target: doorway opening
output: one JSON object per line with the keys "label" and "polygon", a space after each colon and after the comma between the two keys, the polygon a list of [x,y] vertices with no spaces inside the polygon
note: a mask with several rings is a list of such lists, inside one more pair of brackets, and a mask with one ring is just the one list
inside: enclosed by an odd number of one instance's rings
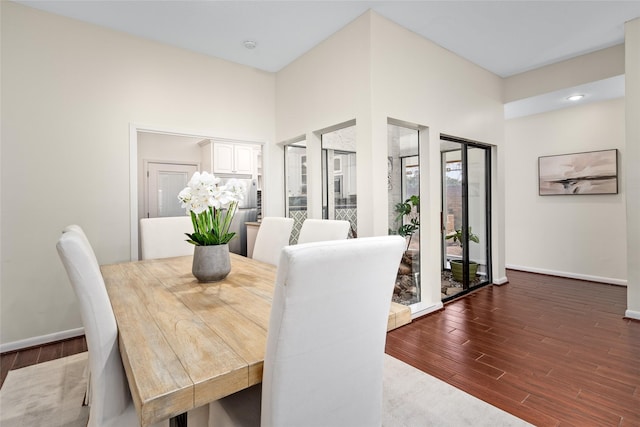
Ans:
{"label": "doorway opening", "polygon": [[[130,129],[130,260],[138,260],[140,255],[139,222],[141,218],[163,216],[179,216],[186,215],[186,211],[178,204],[177,193],[184,188],[195,171],[208,171],[223,179],[234,178],[250,181],[248,196],[234,217],[233,227],[238,227],[238,236],[230,250],[236,253],[246,254],[246,221],[254,221],[260,216],[262,196],[262,143],[242,140],[233,140],[200,134],[192,134],[157,128],[141,127],[131,124]],[[219,160],[223,157],[214,153],[214,149],[231,147],[231,153],[229,171],[223,170]]]}
{"label": "doorway opening", "polygon": [[491,283],[491,264],[490,217],[491,195],[490,187],[491,159],[489,146],[476,142],[441,134],[440,144],[442,179],[441,239],[442,263],[442,282],[441,293],[442,301],[447,301],[465,294],[477,288]]}

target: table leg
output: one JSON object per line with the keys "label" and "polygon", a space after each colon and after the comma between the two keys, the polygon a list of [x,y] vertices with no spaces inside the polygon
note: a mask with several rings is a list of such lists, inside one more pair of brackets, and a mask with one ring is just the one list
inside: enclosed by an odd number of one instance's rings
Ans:
{"label": "table leg", "polygon": [[182,413],[170,419],[170,427],[187,427],[187,413]]}

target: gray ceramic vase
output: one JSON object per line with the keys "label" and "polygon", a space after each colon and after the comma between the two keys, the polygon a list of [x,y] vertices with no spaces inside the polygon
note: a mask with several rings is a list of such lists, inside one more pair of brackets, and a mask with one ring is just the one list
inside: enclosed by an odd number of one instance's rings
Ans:
{"label": "gray ceramic vase", "polygon": [[192,274],[202,283],[218,281],[224,279],[229,273],[231,268],[230,263],[229,248],[227,243],[222,245],[202,246],[195,246],[192,268]]}

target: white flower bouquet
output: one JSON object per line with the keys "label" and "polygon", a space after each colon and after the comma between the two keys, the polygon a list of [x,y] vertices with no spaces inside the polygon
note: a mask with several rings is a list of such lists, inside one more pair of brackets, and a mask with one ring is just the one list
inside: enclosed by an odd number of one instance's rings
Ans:
{"label": "white flower bouquet", "polygon": [[182,202],[181,206],[190,213],[194,229],[192,234],[184,233],[190,238],[186,240],[194,245],[203,246],[221,245],[227,243],[235,236],[235,232],[229,232],[230,225],[237,208],[239,202],[244,199],[246,189],[243,182],[235,179],[229,179],[224,185],[220,184],[220,179],[206,172],[195,172],[185,188],[178,195],[178,199]]}

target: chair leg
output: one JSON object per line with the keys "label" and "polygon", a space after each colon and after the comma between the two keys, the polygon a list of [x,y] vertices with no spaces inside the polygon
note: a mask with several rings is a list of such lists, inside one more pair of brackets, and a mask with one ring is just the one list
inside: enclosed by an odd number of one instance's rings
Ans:
{"label": "chair leg", "polygon": [[90,395],[91,397],[91,377],[88,365],[85,368],[86,387],[82,406],[90,406],[91,400]]}
{"label": "chair leg", "polygon": [[187,427],[187,422],[188,418],[187,413],[182,413],[170,419],[170,427]]}

